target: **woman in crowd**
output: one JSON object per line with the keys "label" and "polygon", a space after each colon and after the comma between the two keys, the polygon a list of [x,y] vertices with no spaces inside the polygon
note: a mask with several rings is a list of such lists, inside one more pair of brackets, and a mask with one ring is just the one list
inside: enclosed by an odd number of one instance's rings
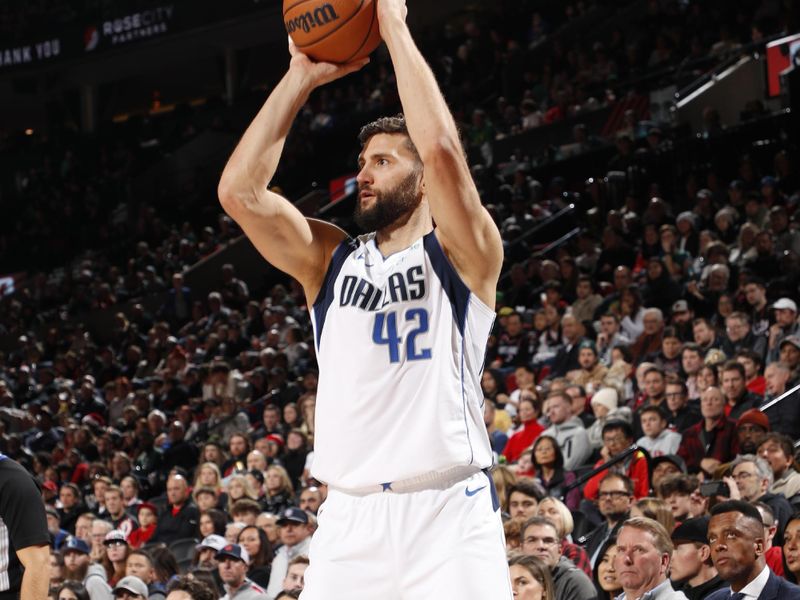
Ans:
{"label": "woman in crowd", "polygon": [[514,555],[508,561],[513,593],[515,600],[554,600],[554,584],[548,567],[538,557],[523,555]]}
{"label": "woman in crowd", "polygon": [[219,466],[213,462],[204,462],[197,469],[193,485],[193,489],[201,487],[211,487],[220,492],[222,487],[221,483],[222,477]]}
{"label": "woman in crowd", "polygon": [[517,478],[513,470],[506,465],[499,465],[491,471],[492,477],[497,494],[499,503],[501,507],[506,505],[508,490],[517,480]]}
{"label": "woman in crowd", "polygon": [[481,380],[481,385],[484,396],[487,400],[493,401],[498,409],[503,409],[509,401],[508,395],[506,394],[504,385],[499,375],[493,370],[488,368],[484,370]]}
{"label": "woman in crowd", "polygon": [[236,501],[244,498],[248,498],[257,501],[258,499],[258,493],[253,488],[247,478],[243,475],[234,475],[229,478],[227,488],[227,511],[230,515],[233,506]]}
{"label": "woman in crowd", "polygon": [[622,591],[622,585],[618,578],[618,575],[614,566],[614,558],[617,554],[616,537],[612,536],[603,544],[598,553],[598,558],[594,569],[593,580],[598,593],[597,600],[614,600]]}
{"label": "woman in crowd", "polygon": [[294,499],[294,490],[291,481],[287,472],[282,466],[276,465],[271,465],[267,470],[265,479],[266,495],[264,502],[264,508],[266,512],[278,514],[286,508],[293,505]]}
{"label": "woman in crowd", "polygon": [[545,428],[537,421],[541,413],[540,404],[532,391],[525,391],[520,396],[518,407],[518,416],[521,426],[519,430],[510,437],[502,454],[510,464],[517,461],[521,453],[532,444]]}
{"label": "woman in crowd", "polygon": [[53,600],[90,600],[88,592],[82,584],[74,581],[64,581],[57,589]]}
{"label": "woman in crowd", "polygon": [[155,576],[155,581],[160,584],[165,585],[169,582],[172,577],[178,574],[179,568],[175,556],[165,544],[159,544],[150,550]]}
{"label": "woman in crowd", "polygon": [[290,478],[295,489],[301,488],[301,482],[308,452],[308,439],[301,429],[292,429],[287,433],[286,444],[286,451],[282,460],[282,463]]}
{"label": "woman in crowd", "polygon": [[574,482],[576,478],[572,472],[566,472],[563,467],[564,463],[563,455],[555,438],[548,436],[539,436],[534,442],[532,457],[534,469],[538,480],[546,490],[549,496],[560,497],[566,493],[565,504],[571,510],[577,510],[580,499],[580,491],[577,487],[566,492],[565,487]]}
{"label": "woman in crowd", "polygon": [[214,534],[224,536],[228,519],[227,515],[223,511],[216,509],[210,509],[200,513],[200,516],[198,521],[199,539],[203,539],[209,535]]}
{"label": "woman in crowd", "polygon": [[561,554],[583,569],[587,576],[592,576],[589,556],[584,548],[571,542],[571,534],[574,529],[574,520],[571,512],[566,505],[555,497],[547,496],[539,503],[536,509],[537,516],[542,516],[553,522],[562,540],[561,545]]}
{"label": "woman in crowd", "polygon": [[283,420],[288,430],[302,427],[302,417],[296,403],[290,402],[283,407]]}
{"label": "woman in crowd", "polygon": [[676,525],[674,516],[669,504],[660,498],[650,497],[645,497],[640,499],[631,507],[630,516],[643,516],[658,521],[665,529],[668,533],[672,532]]}
{"label": "woman in crowd", "polygon": [[105,547],[105,555],[102,561],[106,571],[109,585],[113,588],[116,583],[125,576],[126,562],[129,551],[129,547],[123,533],[118,530],[112,530],[106,535],[103,543]]}
{"label": "woman in crowd", "polygon": [[242,529],[239,533],[237,542],[247,551],[250,560],[248,566],[247,577],[259,585],[266,589],[269,583],[271,562],[273,557],[272,549],[266,534],[263,530],[254,525],[250,525]]}
{"label": "woman in crowd", "polygon": [[785,563],[784,569],[785,577],[790,581],[796,584],[800,582],[800,513],[795,513],[788,521],[784,530],[783,554]]}

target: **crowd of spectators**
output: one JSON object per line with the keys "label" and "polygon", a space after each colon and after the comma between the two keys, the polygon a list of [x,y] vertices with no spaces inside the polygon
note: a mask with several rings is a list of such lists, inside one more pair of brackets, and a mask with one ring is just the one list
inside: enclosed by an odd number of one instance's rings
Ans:
{"label": "crowd of spectators", "polygon": [[[605,194],[592,173],[540,181],[531,158],[496,164],[493,142],[613,102],[614,82],[630,81],[650,69],[724,53],[781,28],[769,2],[740,2],[720,27],[710,26],[729,2],[652,2],[641,21],[586,44],[569,44],[554,32],[605,4],[577,2],[558,10],[532,10],[541,3],[505,3],[430,38],[426,49],[461,121],[479,189],[506,242],[506,264],[483,379],[486,426],[500,465],[492,472],[503,509],[513,585],[520,598],[611,598],[622,592],[635,598],[661,584],[698,599],[737,579],[718,557],[717,521],[732,513],[761,524],[762,551],[754,564],[796,583],[800,574],[800,480],[793,446],[800,435],[800,405],[794,395],[768,406],[800,382],[800,330],[797,302],[800,281],[799,174],[795,136],[788,135],[766,158],[743,154],[732,163],[695,165],[672,194],[659,167],[678,135],[630,113],[610,140],[580,139],[582,153],[600,145],[614,148],[607,169],[650,165],[610,211],[572,215],[581,233],[546,253],[536,252],[536,227],[578,197],[589,207]],[[297,597],[325,485],[311,478],[316,380],[313,337],[304,297],[296,281],[277,282],[266,290],[251,290],[230,264],[222,268],[220,288],[201,298],[184,283],[183,272],[240,234],[228,217],[220,216],[214,226],[165,218],[153,202],[134,197],[129,185],[148,140],[138,134],[110,146],[88,144],[86,153],[64,147],[29,156],[15,173],[12,198],[31,198],[0,230],[3,248],[16,247],[33,231],[42,256],[82,250],[68,266],[35,275],[24,289],[0,300],[0,330],[17,341],[0,358],[0,450],[29,468],[40,480],[52,538],[52,597],[58,600],[102,600],[126,594],[141,600],[183,593],[197,599]],[[335,129],[342,120],[397,107],[392,75],[381,63],[360,77],[318,93],[301,115],[281,171],[291,191],[292,168],[316,150],[310,141]],[[134,301],[104,338],[91,334],[77,317],[89,311],[113,308]],[[643,535],[652,552],[631,570],[620,569]],[[153,292],[162,294],[161,308],[151,314],[136,300]],[[196,127],[173,127],[173,142],[192,138]],[[495,93],[489,105],[475,100],[488,89]]]}

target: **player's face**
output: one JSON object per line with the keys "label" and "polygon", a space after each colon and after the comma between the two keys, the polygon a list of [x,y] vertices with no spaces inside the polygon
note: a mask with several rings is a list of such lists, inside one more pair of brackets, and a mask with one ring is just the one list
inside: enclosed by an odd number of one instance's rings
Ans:
{"label": "player's face", "polygon": [[412,212],[422,200],[421,179],[421,171],[417,159],[408,147],[408,137],[401,134],[376,134],[369,141],[359,157],[360,170],[357,177],[359,193],[354,217],[359,227],[367,231],[376,231],[386,227]]}

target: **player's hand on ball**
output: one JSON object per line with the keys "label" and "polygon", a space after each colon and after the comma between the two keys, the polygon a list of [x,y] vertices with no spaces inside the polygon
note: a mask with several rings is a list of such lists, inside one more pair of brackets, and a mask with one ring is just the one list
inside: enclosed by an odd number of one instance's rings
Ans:
{"label": "player's hand on ball", "polygon": [[301,72],[307,77],[314,88],[318,87],[347,75],[360,69],[370,61],[368,57],[347,63],[343,64],[338,64],[323,62],[316,62],[312,60],[298,49],[289,36],[289,49],[291,57],[290,64],[290,69],[295,69]]}
{"label": "player's hand on ball", "polygon": [[390,27],[393,22],[405,22],[407,14],[407,8],[405,0],[373,0],[377,2],[377,13],[379,26],[383,38],[384,32],[386,27]]}

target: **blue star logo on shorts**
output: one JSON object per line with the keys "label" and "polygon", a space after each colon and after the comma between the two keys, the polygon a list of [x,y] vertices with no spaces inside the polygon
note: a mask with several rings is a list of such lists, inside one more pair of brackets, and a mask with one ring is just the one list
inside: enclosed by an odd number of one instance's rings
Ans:
{"label": "blue star logo on shorts", "polygon": [[388,482],[380,484],[382,487],[382,491],[384,492],[389,491],[393,491],[391,487],[392,483],[393,482]]}

